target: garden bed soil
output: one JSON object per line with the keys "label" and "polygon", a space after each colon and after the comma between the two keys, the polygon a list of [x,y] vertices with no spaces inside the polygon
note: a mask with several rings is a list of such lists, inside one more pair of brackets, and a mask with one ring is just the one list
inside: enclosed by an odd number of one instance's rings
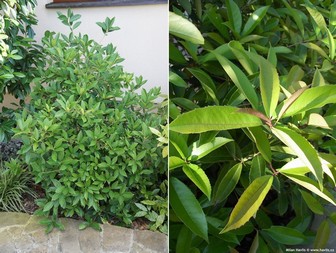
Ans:
{"label": "garden bed soil", "polygon": [[8,142],[0,142],[0,161],[4,161],[2,162],[8,161],[13,158],[13,159],[17,157],[17,152],[19,151],[23,144],[22,141],[14,139],[13,139]]}

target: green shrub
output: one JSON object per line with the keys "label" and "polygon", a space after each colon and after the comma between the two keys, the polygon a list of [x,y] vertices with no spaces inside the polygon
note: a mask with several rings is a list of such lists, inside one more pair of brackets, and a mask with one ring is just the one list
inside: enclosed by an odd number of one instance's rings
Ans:
{"label": "green shrub", "polygon": [[23,195],[26,194],[36,197],[35,192],[31,189],[32,177],[30,173],[20,160],[16,159],[12,159],[11,161],[7,162],[1,162],[0,165],[0,210],[3,211],[9,212],[13,211],[17,212],[21,211],[25,211],[23,203]]}
{"label": "green shrub", "polygon": [[2,102],[4,93],[12,94],[16,97],[23,100],[30,91],[30,84],[34,76],[37,62],[38,62],[40,54],[38,49],[39,47],[33,41],[34,33],[32,26],[37,24],[37,21],[34,9],[37,3],[35,0],[5,0],[0,3],[2,14],[0,20],[0,94],[0,102]]}
{"label": "green shrub", "polygon": [[[80,227],[97,226],[96,222],[114,219],[128,225],[135,219],[134,215],[140,209],[134,204],[148,198],[153,199],[153,195],[160,194],[156,190],[166,177],[166,166],[155,136],[151,133],[149,126],[158,129],[165,120],[165,110],[154,104],[160,92],[160,88],[154,88],[147,91],[139,88],[145,83],[142,78],[125,72],[120,64],[122,60],[111,43],[103,47],[86,35],[76,34],[72,31],[80,25],[80,15],[75,15],[69,10],[67,16],[59,13],[59,17],[63,23],[69,26],[71,31],[69,35],[57,34],[47,31],[43,40],[43,54],[46,60],[47,68],[39,68],[40,78],[36,79],[34,88],[31,95],[32,102],[17,118],[17,126],[16,135],[20,137],[24,143],[21,152],[32,171],[36,182],[46,191],[46,197],[37,203],[40,207],[39,214],[52,216],[52,220],[47,223],[49,232],[53,226],[58,226],[57,217],[62,214],[67,217],[78,216],[87,220]],[[107,19],[103,23],[98,22],[104,33],[118,29],[113,26],[114,19]],[[166,193],[161,193],[164,198]]]}
{"label": "green shrub", "polygon": [[[34,10],[37,3],[35,0],[5,0],[0,2],[0,104],[3,100],[5,94],[11,94],[20,100],[20,104],[23,105],[25,97],[30,93],[30,84],[36,73],[36,66],[43,63],[40,60],[40,47],[34,42],[34,33],[32,26],[38,24]],[[9,115],[12,110],[8,110],[0,115],[1,126],[0,129],[0,141],[9,140],[13,134],[11,129],[16,124],[13,119],[13,115]]]}
{"label": "green shrub", "polygon": [[[329,204],[335,206],[335,164],[335,105],[336,101],[335,70],[335,17],[336,3],[332,1],[232,1],[187,1],[171,1],[170,26],[170,136],[169,168],[170,172],[170,251],[175,252],[285,252],[289,246],[307,244],[316,248],[325,248],[330,234],[330,227],[335,225],[335,214],[324,207]],[[326,221],[321,223],[317,233],[309,227],[315,215],[325,215]]]}

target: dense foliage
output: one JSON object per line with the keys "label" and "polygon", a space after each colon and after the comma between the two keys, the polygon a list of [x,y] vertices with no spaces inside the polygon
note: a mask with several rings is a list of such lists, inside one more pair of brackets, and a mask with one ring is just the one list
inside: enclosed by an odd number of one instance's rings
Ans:
{"label": "dense foliage", "polygon": [[[34,33],[32,26],[38,24],[34,10],[37,3],[36,0],[5,0],[0,2],[0,102],[2,102],[5,94],[11,94],[20,100],[22,105],[26,96],[30,91],[30,84],[36,73],[36,65],[41,64],[39,46],[35,44],[34,38]],[[12,110],[4,108],[2,113],[0,113],[0,141],[9,140],[12,134],[12,128],[14,124],[13,114]]]}
{"label": "dense foliage", "polygon": [[[149,128],[160,129],[160,125],[165,123],[166,110],[154,103],[160,92],[160,88],[154,88],[147,91],[141,88],[145,81],[141,78],[125,72],[120,64],[122,60],[111,43],[104,46],[91,39],[87,35],[77,34],[73,31],[80,25],[80,15],[74,15],[70,9],[66,15],[58,13],[60,20],[71,29],[69,35],[55,33],[47,31],[43,40],[43,56],[48,67],[39,67],[39,78],[35,79],[35,86],[31,94],[31,103],[17,117],[16,135],[24,142],[21,152],[32,171],[36,183],[40,184],[46,193],[45,198],[38,201],[40,208],[37,214],[52,217],[44,221],[49,232],[54,226],[62,228],[58,220],[59,215],[70,217],[77,216],[86,219],[80,228],[91,226],[99,228],[97,223],[108,220],[128,225],[138,216],[145,216],[154,222],[152,228],[166,232],[167,205],[166,200],[166,165],[162,153],[162,147]],[[107,18],[104,22],[97,23],[105,33],[119,29],[113,25],[114,19]],[[146,214],[138,213],[145,210]]]}
{"label": "dense foliage", "polygon": [[[336,4],[331,1],[245,1],[220,1],[178,0],[170,2],[170,140],[170,247],[173,252],[284,252],[286,248],[304,244],[319,248],[327,246],[331,228],[336,222],[336,213],[328,210],[327,205],[335,206],[336,125],[335,46]],[[316,232],[310,229],[310,225],[315,215],[326,217]]]}

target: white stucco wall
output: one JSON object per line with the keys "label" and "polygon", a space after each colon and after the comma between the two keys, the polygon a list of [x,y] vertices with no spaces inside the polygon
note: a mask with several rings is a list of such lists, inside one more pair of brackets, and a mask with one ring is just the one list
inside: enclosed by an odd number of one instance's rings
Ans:
{"label": "white stucco wall", "polygon": [[[156,86],[160,86],[163,94],[168,94],[168,4],[159,4],[157,5],[146,5],[114,7],[73,8],[74,13],[83,15],[81,19],[82,23],[76,30],[84,34],[85,33],[96,40],[105,44],[112,42],[121,56],[126,60],[122,63],[126,71],[135,73],[137,75],[142,75],[147,81],[145,88]],[[49,30],[57,32],[67,32],[67,28],[57,19],[57,11],[66,12],[66,9],[46,9],[44,5],[51,2],[51,0],[39,0],[36,12],[39,23],[34,29],[36,33],[36,40],[40,41],[45,31]],[[121,28],[120,30],[112,32],[105,39],[100,28],[95,23],[99,21],[104,21],[106,17],[115,17],[115,25]]]}

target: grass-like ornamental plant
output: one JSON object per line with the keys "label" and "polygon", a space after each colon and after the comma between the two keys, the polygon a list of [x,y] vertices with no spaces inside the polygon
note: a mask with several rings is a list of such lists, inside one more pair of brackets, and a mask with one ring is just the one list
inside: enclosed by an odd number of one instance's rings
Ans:
{"label": "grass-like ornamental plant", "polygon": [[[142,77],[137,77],[125,72],[120,64],[122,60],[112,44],[103,46],[86,36],[72,32],[79,24],[80,15],[74,15],[69,9],[67,16],[59,13],[59,17],[71,30],[69,35],[46,32],[43,41],[43,52],[48,68],[40,68],[40,78],[35,80],[35,86],[31,94],[32,102],[17,118],[16,136],[20,137],[24,143],[21,151],[34,176],[36,183],[39,183],[46,192],[46,197],[38,201],[40,208],[37,214],[52,216],[51,220],[45,220],[49,231],[55,226],[61,227],[56,218],[60,215],[68,217],[79,216],[86,220],[80,227],[92,226],[97,227],[97,222],[112,220],[128,225],[134,220],[136,213],[140,210],[136,203],[149,199],[154,199],[154,195],[166,196],[159,188],[161,183],[166,179],[166,163],[162,156],[162,149],[150,128],[159,129],[165,122],[165,110],[154,104],[160,93],[159,87],[148,90],[140,89],[144,83]],[[104,33],[118,29],[113,24],[114,19],[107,19],[102,23],[97,23]]]}
{"label": "grass-like ornamental plant", "polygon": [[14,212],[26,211],[23,203],[24,194],[28,194],[34,197],[36,197],[35,193],[30,187],[32,180],[31,174],[19,159],[13,159],[8,162],[0,162],[0,211]]}

